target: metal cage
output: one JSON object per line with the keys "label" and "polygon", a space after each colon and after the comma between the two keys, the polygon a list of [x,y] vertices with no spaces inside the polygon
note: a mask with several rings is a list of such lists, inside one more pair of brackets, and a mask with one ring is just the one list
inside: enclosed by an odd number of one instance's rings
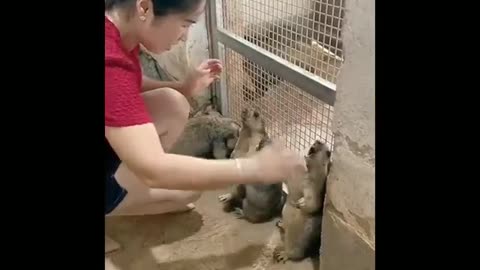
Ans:
{"label": "metal cage", "polygon": [[209,26],[210,48],[212,57],[219,58],[225,63],[225,71],[221,81],[214,85],[217,101],[224,115],[239,119],[241,110],[246,107],[253,107],[260,111],[265,119],[270,136],[282,140],[286,146],[300,152],[306,151],[317,138],[333,147],[333,136],[331,128],[336,87],[336,79],[343,60],[341,36],[342,20],[344,13],[344,0],[210,0],[207,17]]}

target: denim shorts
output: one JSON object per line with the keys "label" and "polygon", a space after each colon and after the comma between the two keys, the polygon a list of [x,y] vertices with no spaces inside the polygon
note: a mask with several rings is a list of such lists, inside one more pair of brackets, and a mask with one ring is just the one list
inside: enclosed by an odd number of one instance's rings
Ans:
{"label": "denim shorts", "polygon": [[127,190],[120,186],[117,181],[113,175],[106,177],[106,184],[105,189],[106,187],[105,208],[105,215],[109,214],[110,213],[120,204],[127,194]]}

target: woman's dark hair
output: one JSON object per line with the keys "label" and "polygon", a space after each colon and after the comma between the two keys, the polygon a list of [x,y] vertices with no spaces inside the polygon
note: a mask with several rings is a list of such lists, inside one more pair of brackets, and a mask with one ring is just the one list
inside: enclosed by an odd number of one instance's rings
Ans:
{"label": "woman's dark hair", "polygon": [[[186,13],[195,10],[198,6],[203,0],[151,0],[153,5],[153,11],[155,16],[163,16],[174,13]],[[134,6],[137,0],[105,0],[105,10],[107,11],[111,10],[115,8],[129,8]]]}

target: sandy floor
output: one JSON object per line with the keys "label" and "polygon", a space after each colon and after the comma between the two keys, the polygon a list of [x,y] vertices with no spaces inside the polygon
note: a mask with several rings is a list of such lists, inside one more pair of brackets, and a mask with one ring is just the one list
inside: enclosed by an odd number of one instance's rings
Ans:
{"label": "sandy floor", "polygon": [[280,235],[274,225],[275,221],[263,224],[254,225],[238,219],[222,211],[216,197],[223,192],[206,192],[197,203],[197,209],[189,213],[139,217],[125,217],[107,218],[106,223],[106,233],[122,245],[122,249],[105,257],[105,264],[106,270],[118,269],[123,270],[148,270],[152,269],[173,270],[192,269],[205,270],[264,269],[273,270],[292,269],[319,270],[318,261],[308,259],[298,263],[275,264],[272,259],[272,252],[274,248],[280,241]]}

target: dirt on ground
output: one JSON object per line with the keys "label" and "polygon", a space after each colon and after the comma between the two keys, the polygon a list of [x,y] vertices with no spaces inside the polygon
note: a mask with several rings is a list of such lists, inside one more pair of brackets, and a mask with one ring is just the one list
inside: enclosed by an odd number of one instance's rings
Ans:
{"label": "dirt on ground", "polygon": [[224,213],[216,197],[224,192],[218,191],[214,192],[205,192],[196,204],[196,209],[191,212],[150,216],[126,217],[110,217],[106,219],[106,234],[121,244],[122,249],[105,256],[105,270],[149,270],[153,269],[172,270],[241,270],[252,269],[285,270],[289,269],[312,270],[319,270],[317,259],[306,259],[301,262],[280,264],[273,262],[272,253],[274,249],[280,242],[280,235],[275,225],[276,220],[261,224],[251,224],[246,221],[235,218],[232,214]]}

